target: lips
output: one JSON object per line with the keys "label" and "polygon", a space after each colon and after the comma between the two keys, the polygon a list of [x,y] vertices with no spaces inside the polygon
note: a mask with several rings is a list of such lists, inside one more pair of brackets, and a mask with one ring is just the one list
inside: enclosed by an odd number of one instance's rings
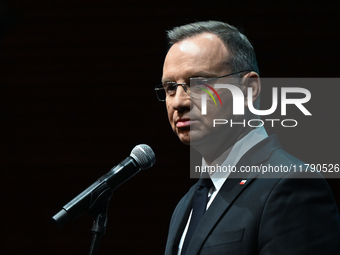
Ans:
{"label": "lips", "polygon": [[190,119],[188,118],[182,118],[176,121],[176,126],[179,127],[189,127],[190,125]]}

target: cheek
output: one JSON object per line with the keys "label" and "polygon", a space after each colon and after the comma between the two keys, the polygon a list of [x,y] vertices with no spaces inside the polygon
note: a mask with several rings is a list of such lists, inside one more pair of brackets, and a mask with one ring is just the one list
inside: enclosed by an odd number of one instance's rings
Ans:
{"label": "cheek", "polygon": [[[195,98],[191,98],[190,101],[190,108],[192,112],[193,108],[196,112],[197,110],[201,111],[201,105],[202,103],[200,98],[196,99],[198,98],[193,99]],[[208,99],[207,102],[208,103],[209,103]]]}
{"label": "cheek", "polygon": [[166,104],[167,111],[168,117],[170,124],[174,123],[173,122],[173,117],[174,111],[172,106],[170,105],[172,104]]}

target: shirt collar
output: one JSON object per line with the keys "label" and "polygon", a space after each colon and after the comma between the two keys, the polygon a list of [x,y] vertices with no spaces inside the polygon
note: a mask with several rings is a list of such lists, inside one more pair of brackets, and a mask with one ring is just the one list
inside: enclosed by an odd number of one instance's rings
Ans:
{"label": "shirt collar", "polygon": [[[219,166],[223,169],[227,169],[231,167],[236,165],[243,155],[250,149],[258,143],[269,136],[263,126],[256,128],[250,132],[240,140],[234,144],[234,146],[225,151],[220,157],[213,161],[212,166]],[[229,171],[217,171],[210,176],[216,190],[219,191],[225,181],[228,177],[230,173]],[[202,166],[207,166],[205,161],[202,157]]]}

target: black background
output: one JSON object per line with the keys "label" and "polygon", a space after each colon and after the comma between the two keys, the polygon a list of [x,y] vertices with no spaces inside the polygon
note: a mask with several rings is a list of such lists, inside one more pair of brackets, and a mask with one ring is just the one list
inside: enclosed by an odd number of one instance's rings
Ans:
{"label": "black background", "polygon": [[[109,226],[100,246],[99,254],[160,254],[164,252],[169,220],[176,204],[193,182],[189,177],[189,148],[181,144],[172,132],[166,116],[165,106],[156,99],[153,87],[159,83],[162,73],[162,66],[167,47],[164,31],[173,27],[198,20],[222,20],[241,28],[254,45],[262,77],[337,77],[339,70],[339,7],[331,2],[311,1],[304,5],[301,1],[290,2],[266,1],[143,1],[77,0],[43,1],[10,0],[0,2],[0,78],[1,214],[1,254],[87,254],[91,240],[92,219],[86,214],[61,229],[56,229],[50,219],[66,203],[127,156],[136,144],[147,143],[155,150],[157,161],[153,168],[143,171],[116,190],[109,206]],[[324,87],[318,95],[312,94],[313,105],[311,109],[319,113],[312,124],[302,129],[277,130],[283,147],[293,155],[307,162],[324,163],[339,163],[338,132],[338,102],[339,89]],[[328,181],[339,206],[339,179]]]}

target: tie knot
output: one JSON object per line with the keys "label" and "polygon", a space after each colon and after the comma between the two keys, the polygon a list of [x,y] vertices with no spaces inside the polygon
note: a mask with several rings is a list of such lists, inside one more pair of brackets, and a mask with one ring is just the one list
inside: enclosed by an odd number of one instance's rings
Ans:
{"label": "tie knot", "polygon": [[209,189],[213,187],[213,183],[210,177],[204,177],[200,178],[200,179],[198,183],[198,186],[205,187]]}

